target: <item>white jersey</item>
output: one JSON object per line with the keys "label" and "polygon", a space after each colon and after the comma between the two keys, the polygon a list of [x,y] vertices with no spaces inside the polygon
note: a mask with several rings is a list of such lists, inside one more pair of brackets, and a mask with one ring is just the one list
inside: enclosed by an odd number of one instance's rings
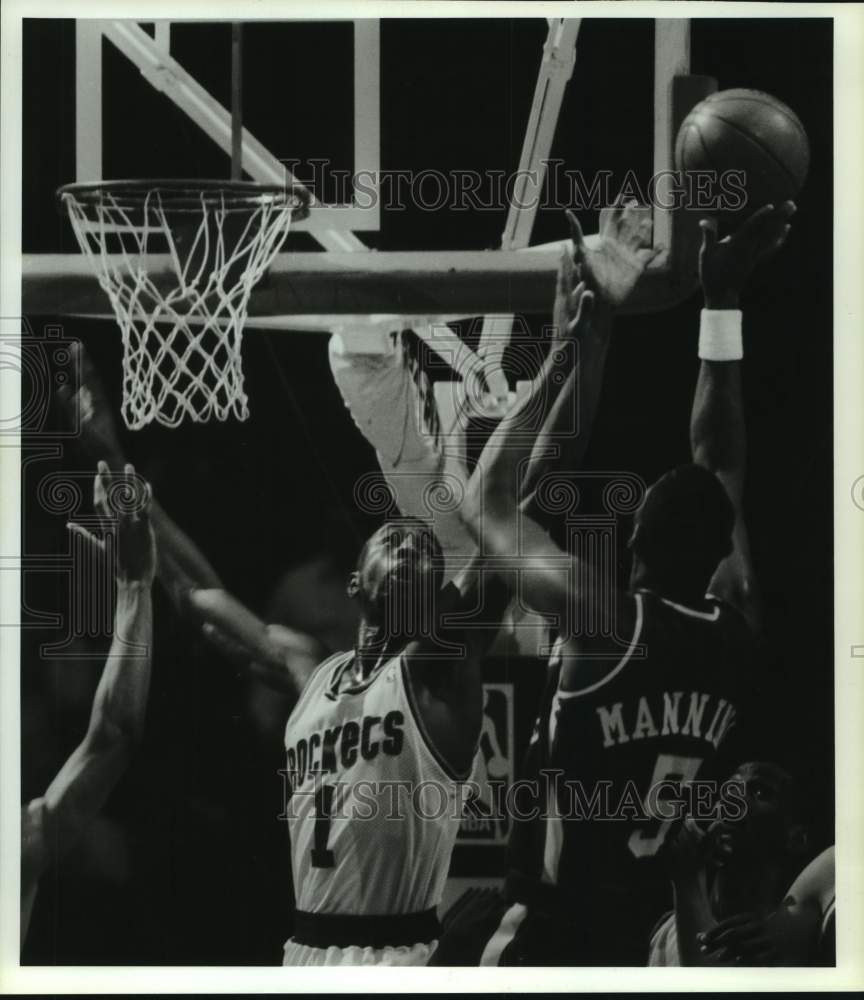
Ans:
{"label": "white jersey", "polygon": [[413,914],[434,909],[441,899],[463,807],[468,775],[454,775],[432,746],[415,705],[403,656],[394,657],[366,682],[339,685],[355,654],[341,653],[323,662],[311,677],[287,723],[285,736],[289,793],[285,817],[289,823],[296,908],[302,914],[356,916]]}

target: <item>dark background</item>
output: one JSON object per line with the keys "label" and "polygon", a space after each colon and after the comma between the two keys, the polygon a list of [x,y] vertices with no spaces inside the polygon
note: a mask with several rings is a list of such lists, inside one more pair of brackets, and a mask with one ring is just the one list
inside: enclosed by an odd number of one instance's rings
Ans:
{"label": "dark background", "polygon": [[[202,644],[158,592],[153,680],[144,751],[111,800],[91,838],[44,876],[23,960],[38,963],[278,963],[290,923],[289,856],[281,823],[280,732],[289,703],[257,687]],[[795,109],[810,135],[813,159],[792,235],[781,256],[761,269],[747,290],[745,387],[749,449],[747,519],[766,610],[768,690],[763,727],[765,753],[791,764],[809,791],[818,845],[833,838],[832,293],[832,37],[830,20],[694,20],[692,72],[717,76],[721,88],[744,86],[769,91]],[[249,422],[123,432],[129,459],[152,480],[163,504],[211,558],[227,586],[261,614],[302,625],[306,613],[296,593],[313,570],[331,582],[344,576],[375,519],[357,512],[351,494],[357,476],[376,469],[374,454],[351,422],[331,378],[322,335],[249,332],[243,350],[252,415]],[[384,169],[516,169],[546,27],[540,18],[523,21],[393,21],[382,24],[382,153]],[[619,321],[587,463],[593,469],[633,469],[648,481],[688,456],[688,421],[695,374],[699,297],[663,314]],[[255,25],[245,28],[245,117],[249,126],[279,157],[352,164],[351,25]],[[571,169],[649,172],[651,160],[653,33],[652,21],[585,21],[574,76],[564,101],[553,151]],[[74,21],[31,20],[24,26],[24,252],[73,251],[72,231],[54,208],[53,190],[74,176]],[[33,628],[22,633],[22,800],[40,794],[82,735],[109,639],[96,637],[75,643],[82,660],[43,655],[39,647],[60,637],[55,629]],[[225,176],[227,158],[107,45],[105,176]],[[482,248],[496,245],[507,213],[427,213],[415,209],[387,216],[368,244],[385,249]],[[67,442],[59,459],[30,457],[25,473],[25,554],[66,552],[65,516],[48,513],[35,501],[36,484],[50,471],[89,471],[89,463]],[[174,29],[172,53],[227,104],[230,27],[183,25]],[[120,340],[113,322],[29,316],[34,333],[61,322],[64,337],[82,339],[119,406]],[[69,585],[60,574],[27,574],[24,583],[28,614],[66,609]],[[537,663],[513,660],[490,665],[490,678],[532,685]],[[559,210],[539,212],[533,240],[560,239],[564,231]],[[494,850],[476,862],[477,870],[501,863]],[[530,724],[531,704],[516,721],[520,731]],[[585,231],[596,231],[596,217],[583,213]]]}

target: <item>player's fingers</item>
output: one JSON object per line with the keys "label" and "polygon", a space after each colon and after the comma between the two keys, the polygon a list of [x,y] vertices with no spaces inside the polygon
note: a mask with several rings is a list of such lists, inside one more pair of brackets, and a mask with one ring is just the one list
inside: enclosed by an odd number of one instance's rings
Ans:
{"label": "player's fingers", "polygon": [[99,511],[107,512],[107,494],[110,471],[106,462],[100,460],[97,464],[97,470],[94,480],[94,507]]}
{"label": "player's fingers", "polygon": [[713,935],[729,928],[752,922],[755,919],[752,913],[745,911],[731,916],[719,922],[712,928],[705,932],[705,936],[709,938]]}
{"label": "player's fingers", "polygon": [[573,243],[574,252],[581,254],[584,250],[584,236],[582,228],[575,214],[570,210],[566,210],[565,215],[567,219],[570,234],[570,238]]}
{"label": "player's fingers", "polygon": [[129,515],[133,523],[141,527],[146,533],[150,520],[150,505],[152,497],[152,491],[149,483],[143,482],[140,486],[140,491],[136,494],[134,508]]}
{"label": "player's fingers", "polygon": [[622,192],[618,192],[609,209],[612,214],[619,217],[623,214],[626,208],[631,207],[635,204],[639,204],[631,197],[629,197]]}
{"label": "player's fingers", "polygon": [[578,325],[584,325],[588,323],[592,317],[596,302],[594,293],[590,291],[586,291],[581,300],[577,320]]}
{"label": "player's fingers", "polygon": [[702,233],[702,241],[701,248],[703,251],[712,249],[718,243],[718,227],[717,220],[713,218],[706,218],[699,221],[699,226]]}
{"label": "player's fingers", "polygon": [[771,254],[783,244],[791,228],[781,216],[774,215],[763,219],[758,227],[752,230],[748,242],[754,259],[759,260]]}
{"label": "player's fingers", "polygon": [[84,373],[85,357],[83,346],[80,341],[74,341],[70,346],[69,351],[69,355],[73,370],[77,375],[77,384],[80,385],[82,381],[82,377]]}
{"label": "player's fingers", "polygon": [[787,224],[782,229],[778,235],[773,240],[770,244],[767,250],[767,254],[772,254],[779,250],[785,243],[791,230],[791,226]]}
{"label": "player's fingers", "polygon": [[599,231],[603,233],[610,229],[616,229],[620,223],[621,216],[623,212],[623,198],[620,194],[610,205],[601,209],[599,219]]}
{"label": "player's fingers", "polygon": [[586,290],[586,286],[584,281],[580,281],[569,295],[567,300],[568,310],[572,316],[578,309],[579,304]]}
{"label": "player's fingers", "polygon": [[730,962],[734,962],[734,955],[726,949],[722,947],[708,946],[703,942],[699,942],[699,951],[703,956],[710,957],[712,964],[724,964]]}
{"label": "player's fingers", "polygon": [[700,841],[706,836],[706,832],[699,824],[695,818],[691,816],[688,816],[683,819],[682,828],[689,834],[696,839]]}
{"label": "player's fingers", "polygon": [[646,248],[640,251],[640,257],[644,267],[648,266],[662,254],[665,252],[666,248],[663,244],[659,244],[656,246]]}
{"label": "player's fingers", "polygon": [[741,913],[732,916],[718,923],[713,927],[697,935],[698,939],[710,944],[716,941],[719,935],[730,929],[753,921],[753,916],[749,913]]}
{"label": "player's fingers", "polygon": [[772,202],[762,206],[750,215],[741,226],[739,231],[743,232],[757,228],[763,224],[766,219],[770,219],[773,215],[775,211],[775,207]]}
{"label": "player's fingers", "polygon": [[75,432],[79,430],[82,420],[79,390],[74,392],[69,384],[65,384],[58,387],[57,396],[58,410],[62,424],[65,429]]}
{"label": "player's fingers", "polygon": [[580,300],[575,316],[568,325],[568,334],[572,336],[587,324],[591,317],[594,306],[594,294],[590,291],[585,291]]}
{"label": "player's fingers", "polygon": [[95,369],[83,344],[79,340],[73,344],[71,349],[73,362],[77,367],[81,386],[91,386],[95,388],[98,384],[98,379]]}
{"label": "player's fingers", "polygon": [[634,197],[624,200],[621,210],[621,220],[633,224],[633,228],[639,230],[645,210]]}
{"label": "player's fingers", "polygon": [[646,248],[650,248],[652,244],[653,226],[653,221],[649,218],[641,220],[638,225],[638,236],[642,247]]}
{"label": "player's fingers", "polygon": [[755,249],[757,253],[762,248],[771,243],[782,230],[785,220],[777,212],[773,205],[766,205],[754,214],[744,223],[736,236],[740,238],[745,246]]}
{"label": "player's fingers", "polygon": [[67,530],[83,539],[100,551],[104,551],[104,543],[85,527],[74,522],[67,522],[66,526]]}
{"label": "player's fingers", "polygon": [[756,923],[746,923],[739,926],[729,927],[718,933],[715,927],[713,937],[705,939],[705,943],[710,946],[721,946],[729,947],[740,944],[758,934],[761,930],[761,925]]}
{"label": "player's fingers", "polygon": [[753,227],[761,227],[765,229],[780,228],[790,220],[797,210],[794,202],[787,201],[775,206],[771,205],[765,206],[752,216],[748,221],[752,222]]}
{"label": "player's fingers", "polygon": [[563,283],[562,292],[565,296],[569,294],[573,287],[575,278],[574,271],[574,262],[571,255],[565,247],[562,256],[562,269]]}
{"label": "player's fingers", "polygon": [[570,255],[563,249],[559,260],[559,264],[556,279],[556,294],[560,296],[567,293],[567,283],[566,262]]}

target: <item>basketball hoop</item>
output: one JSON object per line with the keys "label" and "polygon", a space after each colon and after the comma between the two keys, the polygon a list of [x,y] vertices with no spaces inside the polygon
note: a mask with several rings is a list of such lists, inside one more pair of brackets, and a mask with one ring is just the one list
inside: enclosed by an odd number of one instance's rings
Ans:
{"label": "basketball hoop", "polygon": [[249,417],[241,363],[242,336],[250,294],[283,244],[293,220],[306,217],[311,195],[299,185],[265,185],[235,181],[152,180],[148,181],[117,181],[66,185],[57,192],[58,201],[67,211],[78,242],[111,302],[123,339],[123,418],[129,429],[138,429],[153,421],[175,428],[186,416],[196,422]]}

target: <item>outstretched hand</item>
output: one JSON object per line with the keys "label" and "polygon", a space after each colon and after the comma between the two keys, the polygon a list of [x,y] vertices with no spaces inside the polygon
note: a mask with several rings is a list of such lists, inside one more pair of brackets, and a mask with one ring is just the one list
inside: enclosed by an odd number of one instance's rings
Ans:
{"label": "outstretched hand", "polygon": [[587,289],[585,281],[581,280],[579,270],[571,254],[565,251],[562,256],[559,266],[553,315],[554,336],[556,341],[560,342],[571,339],[579,339],[589,330],[594,304],[594,293]]}
{"label": "outstretched hand", "polygon": [[699,936],[700,950],[705,954],[710,955],[720,964],[761,965],[805,965],[810,961],[819,933],[821,915],[817,905],[796,905],[790,897],[769,915],[761,917],[745,913],[729,917]]}
{"label": "outstretched hand", "polygon": [[716,219],[701,219],[702,241],[699,257],[699,272],[707,309],[733,309],[738,307],[740,292],[759,262],[777,251],[784,243],[790,230],[790,220],[797,210],[793,201],[787,201],[777,206],[765,205],[748,218],[735,233],[718,241]]}
{"label": "outstretched hand", "polygon": [[116,574],[118,583],[141,583],[147,586],[152,585],[156,570],[156,542],[149,515],[152,496],[151,486],[139,477],[131,464],[126,464],[122,474],[112,474],[106,462],[100,460],[94,482],[94,507],[99,524],[100,537],[78,523],[70,522],[66,528],[84,539],[99,552],[105,553],[109,536],[116,525]]}
{"label": "outstretched hand", "polygon": [[633,200],[623,204],[617,204],[602,210],[600,216],[599,242],[592,248],[586,244],[580,223],[572,212],[566,212],[574,249],[574,261],[592,290],[597,294],[601,301],[611,307],[619,307],[628,299],[645,269],[664,249],[651,245],[653,226],[648,208],[641,207]]}
{"label": "outstretched hand", "polygon": [[63,418],[67,427],[80,433],[80,442],[91,459],[95,461],[105,460],[115,470],[123,468],[125,461],[115,421],[100,379],[82,344],[76,342],[71,349],[73,364],[79,375],[79,388],[74,391],[67,385],[62,386],[56,391]]}

